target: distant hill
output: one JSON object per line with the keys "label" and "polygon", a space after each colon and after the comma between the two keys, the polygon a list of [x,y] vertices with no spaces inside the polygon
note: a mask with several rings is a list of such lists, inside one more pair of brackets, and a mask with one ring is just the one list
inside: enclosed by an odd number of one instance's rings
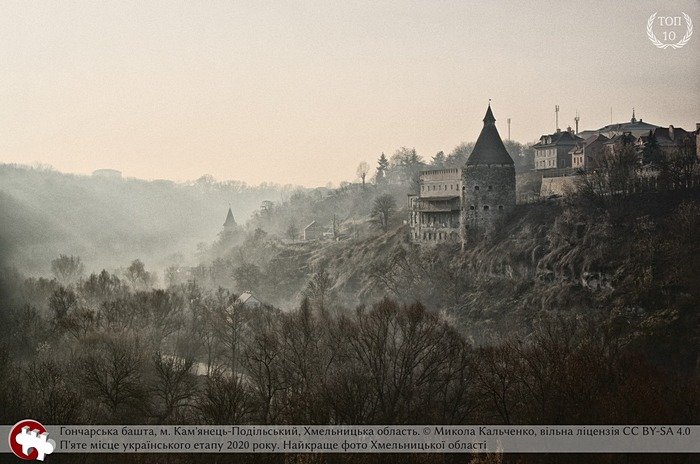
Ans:
{"label": "distant hill", "polygon": [[48,169],[6,164],[0,164],[0,215],[2,222],[0,233],[0,249],[4,265],[11,265],[28,274],[47,274],[51,260],[62,253],[81,256],[88,271],[124,267],[133,259],[140,258],[151,268],[158,270],[170,264],[192,263],[199,242],[212,242],[221,230],[229,203],[239,224],[244,223],[263,200],[279,201],[288,197],[295,187],[269,184],[253,187],[240,182],[216,182],[209,175],[191,183],[176,183],[168,181],[149,181],[66,174]]}

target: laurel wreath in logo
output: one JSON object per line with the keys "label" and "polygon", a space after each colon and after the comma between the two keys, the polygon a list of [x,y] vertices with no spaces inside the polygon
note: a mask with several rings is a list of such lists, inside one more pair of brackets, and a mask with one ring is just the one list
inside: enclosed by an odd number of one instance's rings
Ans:
{"label": "laurel wreath in logo", "polygon": [[650,16],[647,25],[647,34],[650,41],[658,48],[663,49],[670,47],[674,49],[681,49],[690,39],[693,32],[693,25],[689,15],[683,12],[682,13],[686,23],[687,27],[686,33],[681,40],[675,43],[663,43],[656,37],[653,31],[653,24],[658,12],[656,12]]}

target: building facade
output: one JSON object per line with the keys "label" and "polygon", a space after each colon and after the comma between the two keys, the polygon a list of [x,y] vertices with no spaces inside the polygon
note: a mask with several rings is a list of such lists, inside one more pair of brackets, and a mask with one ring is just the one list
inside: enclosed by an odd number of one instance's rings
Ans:
{"label": "building facade", "polygon": [[462,168],[424,171],[419,174],[420,194],[409,196],[410,218],[409,222],[412,232],[412,239],[416,241],[433,241],[458,240],[460,219],[462,182]]}
{"label": "building facade", "polygon": [[497,130],[490,104],[483,120],[484,125],[465,166],[461,168],[433,170],[421,172],[419,180],[419,194],[409,196],[410,217],[410,236],[413,241],[419,243],[432,243],[449,241],[465,243],[472,238],[489,233],[497,226],[498,220],[513,210],[516,200],[514,163],[507,151]]}
{"label": "building facade", "polygon": [[648,134],[638,137],[635,144],[642,149],[648,145],[651,144],[658,148],[666,157],[670,157],[680,151],[687,150],[697,152],[697,134],[671,125],[667,127],[658,127],[652,130]]}
{"label": "building facade", "polygon": [[587,138],[582,142],[576,144],[576,146],[568,153],[571,157],[571,165],[573,169],[582,170],[591,167],[594,160],[604,153],[605,144],[610,139],[602,134],[594,134]]}
{"label": "building facade", "polygon": [[565,131],[558,130],[555,133],[542,135],[537,144],[533,145],[535,152],[535,170],[559,169],[572,168],[572,162],[570,152],[578,144],[582,143],[584,140],[575,134],[570,127]]}

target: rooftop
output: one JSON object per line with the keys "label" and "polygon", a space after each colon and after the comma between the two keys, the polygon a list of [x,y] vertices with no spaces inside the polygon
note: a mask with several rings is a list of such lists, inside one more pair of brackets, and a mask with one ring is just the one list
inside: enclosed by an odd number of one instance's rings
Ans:
{"label": "rooftop", "polygon": [[567,130],[568,131],[558,131],[552,134],[547,134],[540,137],[540,142],[539,142],[533,146],[536,148],[547,146],[565,145],[569,145],[581,142],[585,140],[572,132]]}
{"label": "rooftop", "polygon": [[226,219],[224,225],[224,227],[228,227],[235,226],[236,224],[231,208],[229,207]]}
{"label": "rooftop", "polygon": [[515,164],[508,153],[499,134],[495,124],[496,120],[489,104],[483,121],[484,125],[475,144],[474,148],[467,161],[467,165]]}

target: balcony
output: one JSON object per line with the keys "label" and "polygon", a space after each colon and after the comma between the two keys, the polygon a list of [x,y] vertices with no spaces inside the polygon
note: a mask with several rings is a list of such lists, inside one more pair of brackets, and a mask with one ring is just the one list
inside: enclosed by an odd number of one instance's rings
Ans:
{"label": "balcony", "polygon": [[413,202],[412,210],[420,212],[445,212],[460,211],[460,204],[459,197],[441,197],[439,198],[427,198],[415,199]]}

